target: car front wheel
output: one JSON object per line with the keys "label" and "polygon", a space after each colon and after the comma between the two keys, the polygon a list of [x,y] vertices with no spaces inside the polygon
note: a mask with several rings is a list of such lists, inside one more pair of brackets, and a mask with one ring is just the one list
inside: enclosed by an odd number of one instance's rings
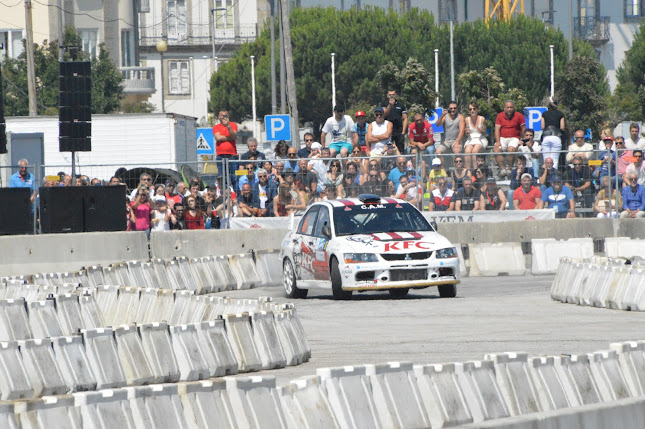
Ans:
{"label": "car front wheel", "polygon": [[438,286],[439,294],[441,298],[452,298],[456,297],[457,293],[457,285],[453,284],[450,284],[446,285],[440,285]]}
{"label": "car front wheel", "polygon": [[331,272],[332,288],[333,298],[336,300],[345,300],[350,299],[352,295],[352,291],[346,291],[342,290],[342,281],[340,272],[338,266],[338,260],[334,257],[331,264]]}
{"label": "car front wheel", "polygon": [[283,265],[283,283],[287,297],[290,298],[306,298],[308,291],[307,289],[300,289],[297,287],[297,283],[295,271],[292,263],[290,259],[285,258]]}

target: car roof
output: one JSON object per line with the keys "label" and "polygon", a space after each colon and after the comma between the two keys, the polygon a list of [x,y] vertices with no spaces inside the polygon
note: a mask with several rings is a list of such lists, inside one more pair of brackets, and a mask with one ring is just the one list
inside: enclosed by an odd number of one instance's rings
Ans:
{"label": "car roof", "polygon": [[378,200],[363,201],[358,198],[347,198],[331,200],[325,201],[333,207],[344,207],[356,205],[373,204],[410,204],[402,199],[400,199],[385,197]]}

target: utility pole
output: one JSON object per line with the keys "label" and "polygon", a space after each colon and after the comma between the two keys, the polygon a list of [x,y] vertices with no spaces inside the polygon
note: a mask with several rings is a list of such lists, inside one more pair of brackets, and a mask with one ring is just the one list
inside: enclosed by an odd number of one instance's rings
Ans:
{"label": "utility pole", "polygon": [[572,8],[572,4],[573,0],[568,0],[569,12],[569,46],[568,57],[569,61],[571,61],[573,57],[573,28],[574,22]]}
{"label": "utility pole", "polygon": [[276,85],[276,75],[275,68],[276,64],[275,57],[275,0],[269,0],[270,6],[270,37],[271,45],[270,49],[271,61],[271,69],[270,73],[271,79],[271,105],[272,115],[277,114],[277,108]]}
{"label": "utility pole", "polygon": [[283,10],[281,5],[279,5],[279,12],[278,14],[280,18],[279,21],[279,35],[280,43],[279,41],[280,51],[280,113],[285,115],[287,106],[286,97],[286,85],[285,56],[283,47],[284,45],[282,18],[282,12]]}
{"label": "utility pole", "polygon": [[25,0],[24,4],[25,8],[26,30],[26,43],[27,65],[28,96],[29,100],[29,116],[37,116],[37,103],[36,86],[35,71],[34,56],[33,35],[32,12],[32,5],[31,0]]}
{"label": "utility pole", "polygon": [[291,132],[292,138],[292,146],[299,148],[301,143],[299,136],[299,120],[297,102],[295,77],[293,63],[293,59],[291,41],[288,0],[280,0],[281,8],[281,16],[283,25],[284,45],[283,49],[285,54],[286,75],[287,85],[287,97],[290,110],[290,114],[292,121],[292,128]]}
{"label": "utility pole", "polygon": [[63,46],[64,42],[63,37],[63,7],[62,0],[57,0],[58,6],[57,10],[58,32],[57,30],[58,36],[58,59],[61,63],[64,59],[64,53],[63,55],[64,50]]}
{"label": "utility pole", "polygon": [[451,19],[450,24],[450,59],[451,65],[450,63],[451,77],[450,75],[451,81],[451,100],[456,101],[455,88],[455,79],[454,58],[454,54],[453,31],[453,22]]}

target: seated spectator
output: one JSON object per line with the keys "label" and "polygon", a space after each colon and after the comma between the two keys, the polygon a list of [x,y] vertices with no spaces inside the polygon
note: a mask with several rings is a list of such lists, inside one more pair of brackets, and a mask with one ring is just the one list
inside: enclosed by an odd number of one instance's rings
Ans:
{"label": "seated spectator", "polygon": [[170,209],[173,210],[175,205],[183,203],[183,196],[177,193],[177,186],[175,180],[171,180],[167,182],[165,189],[165,195],[167,203]]}
{"label": "seated spectator", "polygon": [[[622,206],[622,194],[612,187],[611,188],[611,194],[608,198],[610,185],[610,176],[603,176],[601,180],[601,188],[596,197],[594,208],[594,212],[597,213],[596,218],[617,218]],[[616,203],[618,200],[618,206]]]}
{"label": "seated spectator", "polygon": [[590,170],[588,166],[584,165],[582,157],[576,155],[573,159],[573,168],[569,167],[565,173],[563,179],[565,185],[570,188],[574,196],[574,199],[578,205],[584,208],[591,208],[595,192],[595,188],[593,184]]}
{"label": "seated spectator", "polygon": [[546,189],[542,194],[541,200],[538,208],[540,209],[549,208],[554,210],[556,218],[575,218],[575,203],[573,195],[569,187],[563,184],[563,179],[559,176],[555,176],[552,182],[552,186]]}
{"label": "seated spectator", "polygon": [[302,200],[301,195],[296,191],[293,188],[289,183],[289,181],[293,182],[291,174],[287,174],[285,182],[279,186],[278,193],[274,198],[273,203],[274,216],[279,217],[284,217],[303,209],[306,207],[306,202]]}
{"label": "seated spectator", "polygon": [[298,163],[299,171],[295,175],[294,181],[299,188],[310,196],[309,199],[313,200],[313,197],[316,193],[318,182],[318,178],[316,174],[308,169],[308,165],[309,161],[305,158],[301,158]]}
{"label": "seated spectator", "polygon": [[546,158],[543,167],[541,167],[538,173],[538,183],[540,187],[541,192],[552,186],[552,182],[556,175],[556,170],[554,167],[554,162],[552,158]]}
{"label": "seated spectator", "polygon": [[[625,140],[625,145],[627,149],[634,150],[638,149],[645,150],[645,139],[640,134],[640,127],[638,123],[631,123],[630,128],[630,137]],[[642,184],[639,180],[639,184],[643,185]]]}
{"label": "seated spectator", "polygon": [[[437,186],[433,191],[432,189],[430,204],[430,211],[453,211],[455,208],[455,194],[453,190],[448,188],[446,177],[439,177],[437,180]],[[436,157],[435,160],[439,160]]]}
{"label": "seated spectator", "polygon": [[434,158],[432,162],[432,168],[428,174],[428,178],[426,187],[431,193],[438,185],[438,180],[443,177],[447,179],[448,175],[445,169],[442,168],[442,164],[440,158]]}
{"label": "seated spectator", "polygon": [[171,211],[168,206],[166,199],[161,193],[157,195],[154,200],[155,202],[155,207],[153,212],[151,216],[151,231],[166,231],[170,230],[171,219],[173,216]]}
{"label": "seated spectator", "polygon": [[513,208],[516,210],[529,210],[536,209],[539,205],[542,195],[540,189],[533,185],[533,176],[529,173],[523,173],[521,177],[521,186],[516,189],[513,193],[512,200]]}
{"label": "seated spectator", "polygon": [[[507,196],[508,201],[513,202],[513,192],[521,186],[521,177],[526,173],[530,174],[532,177],[534,176],[532,167],[527,167],[527,162],[525,157],[519,156],[516,161],[516,167],[511,171],[509,189]],[[513,205],[509,203],[509,209],[513,209]]]}
{"label": "seated spectator", "polygon": [[337,199],[337,188],[334,184],[330,184],[325,187],[325,188],[327,199],[328,200],[333,200]]}
{"label": "seated spectator", "polygon": [[409,125],[408,130],[409,143],[408,154],[411,148],[417,148],[421,153],[426,153],[432,155],[435,153],[435,149],[432,126],[430,124],[424,117],[422,113],[419,112],[415,113],[413,122]]}
{"label": "seated spectator", "polygon": [[645,186],[638,184],[638,177],[636,173],[632,172],[627,175],[628,182],[629,184],[622,189],[622,198],[624,207],[624,211],[620,213],[620,218],[641,218],[645,217]]}
{"label": "seated spectator", "polygon": [[[599,142],[599,149],[603,151],[598,154],[598,159],[602,162],[601,165],[597,166],[592,173],[592,177],[595,179],[601,179],[606,176],[614,177],[616,170],[616,160],[617,162],[615,147],[613,141],[613,137],[607,135],[604,139],[603,150],[600,146],[603,142]],[[621,143],[621,148],[624,147]]]}
{"label": "seated spectator", "polygon": [[289,147],[285,140],[279,140],[274,149],[274,159],[287,159],[287,156]]}
{"label": "seated spectator", "polygon": [[427,177],[427,165],[423,158],[416,154],[420,153],[418,149],[413,147],[409,149],[410,158],[408,158],[408,166],[407,164],[408,169],[417,171],[419,176],[419,182],[421,182],[423,178]]}
{"label": "seated spectator", "polygon": [[367,148],[366,143],[366,139],[367,129],[368,125],[366,121],[366,114],[362,111],[357,111],[355,115],[356,119],[352,131],[352,143],[354,147],[360,147],[361,151],[366,152]]}
{"label": "seated spectator", "polygon": [[[626,168],[625,173],[626,176],[633,173],[637,175],[639,185],[645,186],[645,163],[643,163],[643,150],[637,149],[632,151],[632,156],[634,159],[633,163],[628,165]],[[625,186],[631,185],[630,183],[624,180]]]}
{"label": "seated spectator", "polygon": [[70,175],[64,175],[62,180],[60,186],[64,187],[68,187],[72,185],[72,176]]}
{"label": "seated spectator", "polygon": [[245,183],[241,189],[241,194],[239,198],[238,198],[239,216],[248,217],[263,217],[267,215],[268,211],[266,208],[261,209],[259,200],[257,200],[253,194],[251,186],[249,183]]}
{"label": "seated spectator", "polygon": [[480,209],[480,191],[473,186],[473,182],[471,178],[467,177],[463,179],[463,187],[458,190],[455,199],[455,210],[460,211],[474,211]]}
{"label": "seated spectator", "polygon": [[297,150],[290,146],[287,152],[287,159],[288,159],[284,164],[285,170],[290,169],[295,173],[299,172],[299,166],[297,156]]}
{"label": "seated spectator", "polygon": [[252,158],[258,160],[265,160],[266,158],[265,154],[257,150],[258,146],[258,140],[252,137],[247,140],[248,151],[240,156],[240,160],[248,160]]}
{"label": "seated spectator", "polygon": [[[526,160],[526,165],[531,168],[534,173],[537,173],[539,166],[539,160],[541,152],[541,145],[533,139],[535,134],[533,129],[528,128],[525,132],[522,142],[518,149],[524,156]],[[519,155],[518,159],[522,157]]]}
{"label": "seated spectator", "polygon": [[585,142],[584,132],[581,130],[577,130],[574,135],[575,140],[573,144],[569,145],[568,150],[566,157],[566,162],[571,163],[576,155],[580,156],[586,165],[590,159],[593,159],[593,146],[589,143]]}
{"label": "seated spectator", "polygon": [[350,198],[351,194],[351,189],[359,186],[355,182],[355,172],[348,172],[343,175],[343,180],[341,184],[337,186],[337,193],[340,198]]}
{"label": "seated spectator", "polygon": [[190,192],[189,197],[191,197],[195,200],[197,209],[198,209],[202,212],[206,212],[206,203],[204,199],[200,194],[199,191],[199,187],[200,187],[199,183],[195,183],[193,182],[190,187]]}
{"label": "seated spectator", "polygon": [[392,182],[396,190],[398,186],[400,177],[406,174],[407,168],[407,159],[404,157],[398,157],[396,160],[396,167],[391,170],[388,176],[388,180]]}
{"label": "seated spectator", "polygon": [[381,164],[381,170],[388,172],[393,170],[393,169],[397,168],[397,157],[401,155],[397,147],[394,143],[386,145],[386,150],[383,156],[379,160]]}
{"label": "seated spectator", "polygon": [[375,169],[371,168],[369,172],[365,175],[367,178],[366,182],[361,185],[361,193],[368,194],[379,195],[377,196],[385,197],[389,195],[387,179],[383,180],[381,174]]}
{"label": "seated spectator", "polygon": [[[323,183],[324,187],[325,187],[331,184],[338,186],[342,183],[343,176],[341,164],[339,160],[335,159],[328,162],[328,168],[325,174],[325,179]],[[324,148],[328,150],[328,148]]]}
{"label": "seated spectator", "polygon": [[131,205],[134,217],[134,230],[139,231],[149,231],[150,227],[152,204],[149,194],[149,188],[144,184],[140,184],[136,190],[135,197]]}
{"label": "seated spectator", "polygon": [[273,173],[273,179],[269,179],[274,181],[277,185],[284,183],[284,164],[282,161],[278,161],[277,163],[276,161],[275,167]]}
{"label": "seated spectator", "polygon": [[197,200],[192,194],[186,198],[186,202],[187,206],[184,215],[184,220],[186,225],[186,229],[190,230],[201,229],[205,229],[204,220],[205,222],[205,214],[202,210],[197,207]]}
{"label": "seated spectator", "polygon": [[101,180],[100,180],[97,178],[93,178],[91,181],[91,186],[101,186],[102,184]]}
{"label": "seated spectator", "polygon": [[247,174],[239,177],[238,182],[238,190],[241,190],[243,185],[248,183],[252,186],[257,183],[257,177],[255,171],[256,168],[254,163],[247,163],[245,167]]}
{"label": "seated spectator", "polygon": [[171,219],[170,230],[183,230],[187,229],[184,216],[185,210],[183,203],[175,204],[174,211],[174,219]]}
{"label": "seated spectator", "polygon": [[[480,193],[484,191],[486,186],[486,180],[489,176],[489,170],[481,167],[477,167],[474,171],[475,180],[473,183],[474,188],[477,189]],[[480,206],[480,210],[482,209]]]}
{"label": "seated spectator", "polygon": [[418,184],[415,175],[411,174],[410,175],[406,174],[406,175],[400,177],[399,181],[399,185],[393,197],[405,200],[411,204],[416,206],[419,201],[419,195]]}
{"label": "seated spectator", "polygon": [[310,158],[312,154],[312,146],[314,142],[314,137],[312,133],[308,132],[307,131],[304,135],[304,140],[305,146],[298,150],[297,152],[298,158]]}
{"label": "seated spectator", "polygon": [[272,206],[274,197],[277,195],[277,187],[276,187],[268,181],[268,175],[265,169],[258,169],[258,183],[252,188],[253,200],[260,210],[266,210],[266,212],[262,212],[264,216],[273,216],[273,210]]}
{"label": "seated spectator", "polygon": [[[454,166],[450,172],[451,179],[452,177],[453,190],[458,190],[463,187],[463,182],[465,178],[472,178],[472,171],[464,167],[464,161],[463,156],[459,155],[454,157],[454,161],[453,162]],[[434,165],[433,168],[434,171]]]}
{"label": "seated spectator", "polygon": [[506,197],[502,189],[497,186],[496,180],[493,176],[486,179],[486,184],[485,189],[481,192],[480,201],[480,209],[488,211],[497,210],[501,211],[505,210],[507,201]]}

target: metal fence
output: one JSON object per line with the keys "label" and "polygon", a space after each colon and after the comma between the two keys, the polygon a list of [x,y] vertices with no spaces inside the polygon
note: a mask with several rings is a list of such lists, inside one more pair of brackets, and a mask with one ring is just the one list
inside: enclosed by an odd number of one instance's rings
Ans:
{"label": "metal fence", "polygon": [[[353,153],[347,158],[296,158],[257,160],[224,160],[212,162],[150,164],[146,165],[78,165],[73,177],[69,166],[29,166],[27,170],[35,184],[31,212],[34,234],[40,230],[38,188],[42,186],[125,186],[127,195],[133,201],[137,199],[141,184],[148,189],[147,201],[153,213],[161,205],[169,209],[178,225],[169,224],[170,228],[187,228],[185,213],[191,209],[191,199],[202,219],[198,227],[224,228],[231,216],[280,217],[301,211],[315,201],[354,197],[364,193],[403,198],[422,210],[514,210],[514,193],[522,184],[522,175],[528,174],[532,185],[544,192],[551,187],[557,175],[573,193],[576,217],[617,216],[622,210],[621,193],[626,172],[634,169],[639,184],[645,185],[645,168],[636,166],[632,151],[596,149],[592,150],[550,152],[534,151],[522,146],[518,152],[496,153],[489,150],[478,153],[440,155],[424,153],[368,157],[363,153]],[[0,168],[0,187],[9,187],[17,183],[18,166]],[[124,210],[120,205],[115,211]]]}

